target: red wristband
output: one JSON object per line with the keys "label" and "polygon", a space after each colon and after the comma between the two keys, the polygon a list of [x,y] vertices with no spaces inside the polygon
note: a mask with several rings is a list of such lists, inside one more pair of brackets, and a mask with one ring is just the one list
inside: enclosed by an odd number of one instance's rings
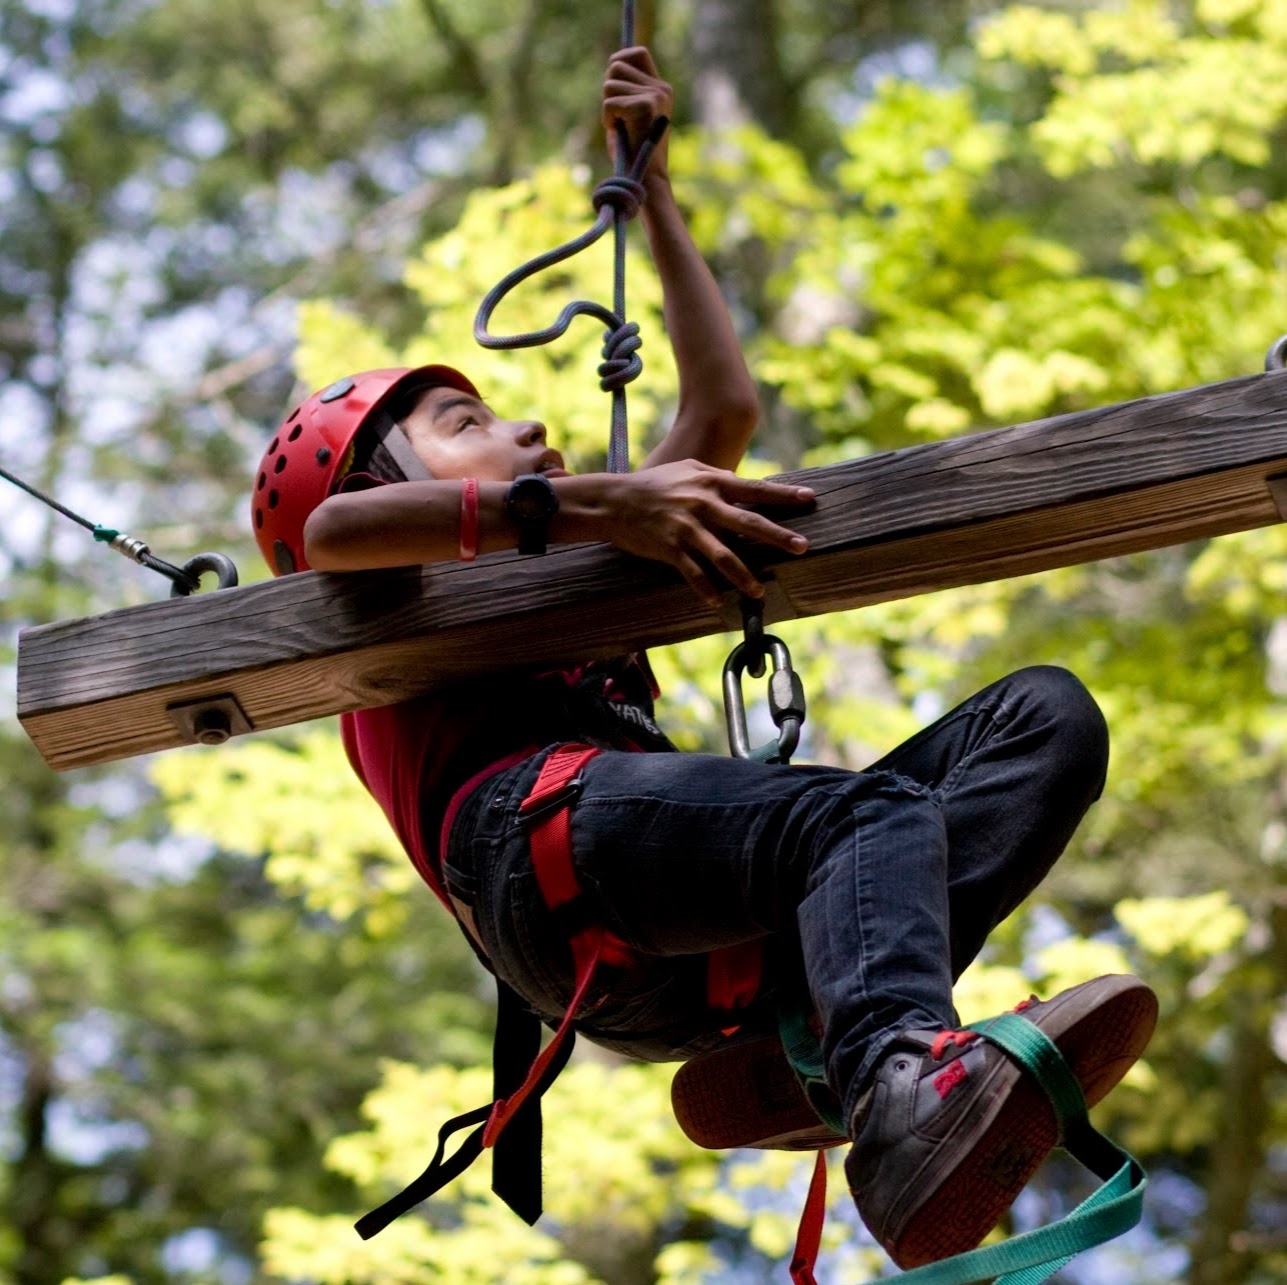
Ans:
{"label": "red wristband", "polygon": [[472,561],[477,557],[479,538],[479,505],[478,482],[473,478],[464,478],[462,482],[460,520],[459,555],[461,561]]}

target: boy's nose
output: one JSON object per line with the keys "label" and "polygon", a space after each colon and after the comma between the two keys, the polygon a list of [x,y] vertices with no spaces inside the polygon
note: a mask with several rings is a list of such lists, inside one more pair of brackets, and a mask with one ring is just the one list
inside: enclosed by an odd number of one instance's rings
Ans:
{"label": "boy's nose", "polygon": [[546,425],[538,421],[521,421],[515,425],[516,437],[520,445],[525,446],[545,442],[547,435]]}

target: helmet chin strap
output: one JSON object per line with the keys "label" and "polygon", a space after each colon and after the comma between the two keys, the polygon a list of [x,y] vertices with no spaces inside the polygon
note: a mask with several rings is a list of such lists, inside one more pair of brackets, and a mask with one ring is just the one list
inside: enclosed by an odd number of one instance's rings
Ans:
{"label": "helmet chin strap", "polygon": [[380,412],[372,427],[377,437],[394,460],[408,481],[432,480],[432,476],[412,447],[401,427],[387,412]]}

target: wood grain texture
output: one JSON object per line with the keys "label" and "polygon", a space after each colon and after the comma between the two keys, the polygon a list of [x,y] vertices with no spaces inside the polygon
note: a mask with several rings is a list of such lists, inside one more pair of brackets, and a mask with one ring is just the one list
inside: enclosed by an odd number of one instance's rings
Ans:
{"label": "wood grain texture", "polygon": [[[263,729],[404,698],[470,674],[604,656],[628,649],[678,642],[737,626],[734,600],[721,617],[704,606],[671,570],[598,545],[558,547],[541,559],[497,554],[470,565],[447,564],[345,575],[310,574],[28,629],[20,635],[18,670],[19,719],[48,762],[62,770],[182,745],[167,706],[221,693],[233,693],[254,728]],[[807,556],[769,559],[768,621],[813,615],[1266,525],[1281,519],[1267,480],[1287,473],[1287,376],[1260,375],[893,452],[797,474],[819,492],[817,510],[792,522],[812,543]]]}

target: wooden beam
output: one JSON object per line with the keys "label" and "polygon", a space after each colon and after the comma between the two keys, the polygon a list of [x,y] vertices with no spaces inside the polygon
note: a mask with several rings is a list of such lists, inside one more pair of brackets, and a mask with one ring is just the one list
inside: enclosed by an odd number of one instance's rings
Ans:
{"label": "wooden beam", "polygon": [[[304,574],[250,586],[27,629],[19,636],[18,716],[48,763],[67,769],[393,701],[472,675],[530,664],[543,666],[680,641],[737,626],[732,594],[723,617],[707,609],[669,568],[630,557],[602,544],[559,547],[540,559],[497,554],[471,565],[449,564],[343,575]],[[1277,523],[1281,516],[1267,483],[1287,471],[1287,378],[1275,372],[896,451],[802,473],[820,494],[817,510],[794,523],[812,542],[804,557],[771,560],[766,619],[772,623]]]}

